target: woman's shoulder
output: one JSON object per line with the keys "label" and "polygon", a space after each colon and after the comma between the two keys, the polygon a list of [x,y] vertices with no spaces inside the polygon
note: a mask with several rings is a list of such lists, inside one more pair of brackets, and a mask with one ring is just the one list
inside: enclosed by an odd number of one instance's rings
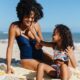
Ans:
{"label": "woman's shoulder", "polygon": [[16,22],[12,22],[11,25],[15,26],[19,26],[20,22],[18,21],[14,21]]}
{"label": "woman's shoulder", "polygon": [[34,22],[35,28],[38,32],[40,30],[40,26],[38,22],[36,22],[35,24]]}
{"label": "woman's shoulder", "polygon": [[14,29],[19,27],[19,21],[14,21],[16,22],[12,22],[10,25],[10,29]]}
{"label": "woman's shoulder", "polygon": [[40,27],[39,23],[37,22],[33,24],[38,28]]}
{"label": "woman's shoulder", "polygon": [[11,23],[9,28],[9,32],[17,32],[19,29],[19,23],[20,22],[16,21]]}

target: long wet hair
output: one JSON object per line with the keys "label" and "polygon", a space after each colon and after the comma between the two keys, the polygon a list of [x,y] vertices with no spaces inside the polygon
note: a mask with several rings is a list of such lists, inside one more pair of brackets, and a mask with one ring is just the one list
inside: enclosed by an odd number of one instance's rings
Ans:
{"label": "long wet hair", "polygon": [[[73,38],[72,40],[72,34],[69,28],[65,25],[61,24],[57,24],[56,26],[55,24],[55,30],[54,28],[53,34],[54,34],[56,30],[57,30],[60,36],[62,41],[61,44],[61,49],[63,50],[67,49],[68,46],[73,47],[74,50]],[[57,45],[56,44],[56,46],[57,46]]]}
{"label": "long wet hair", "polygon": [[35,14],[34,22],[35,21],[36,22],[43,17],[43,7],[40,5],[42,4],[40,4],[35,0],[20,0],[20,1],[17,6],[16,8],[17,14],[18,19],[19,17],[19,21],[22,21],[24,16],[29,16],[32,10]]}

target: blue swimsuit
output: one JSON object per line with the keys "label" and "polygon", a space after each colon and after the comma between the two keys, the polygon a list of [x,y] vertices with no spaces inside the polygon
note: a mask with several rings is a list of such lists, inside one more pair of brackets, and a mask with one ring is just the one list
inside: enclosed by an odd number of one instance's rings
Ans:
{"label": "blue swimsuit", "polygon": [[23,59],[33,59],[31,58],[43,61],[43,54],[44,56],[42,49],[37,49],[35,48],[36,40],[34,40],[28,39],[21,35],[17,37],[16,36],[16,40],[18,44],[20,51],[20,58]]}

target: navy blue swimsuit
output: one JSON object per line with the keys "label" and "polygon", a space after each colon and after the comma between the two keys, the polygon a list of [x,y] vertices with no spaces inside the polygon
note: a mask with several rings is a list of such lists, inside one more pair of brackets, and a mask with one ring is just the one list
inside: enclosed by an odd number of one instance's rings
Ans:
{"label": "navy blue swimsuit", "polygon": [[35,48],[36,40],[32,40],[31,38],[31,40],[24,37],[25,36],[19,35],[21,36],[16,37],[16,40],[18,44],[20,51],[20,58],[23,59],[33,59],[31,58],[43,61],[43,54],[44,56],[42,49],[37,49]]}

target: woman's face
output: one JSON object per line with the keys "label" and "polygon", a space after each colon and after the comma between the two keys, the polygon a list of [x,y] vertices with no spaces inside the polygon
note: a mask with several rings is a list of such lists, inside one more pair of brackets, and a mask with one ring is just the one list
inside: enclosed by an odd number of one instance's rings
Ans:
{"label": "woman's face", "polygon": [[23,23],[26,27],[30,27],[34,21],[34,18],[35,14],[32,10],[29,16],[25,16],[23,19]]}
{"label": "woman's face", "polygon": [[59,30],[55,30],[52,37],[53,42],[57,43],[61,41],[61,37],[58,31]]}

